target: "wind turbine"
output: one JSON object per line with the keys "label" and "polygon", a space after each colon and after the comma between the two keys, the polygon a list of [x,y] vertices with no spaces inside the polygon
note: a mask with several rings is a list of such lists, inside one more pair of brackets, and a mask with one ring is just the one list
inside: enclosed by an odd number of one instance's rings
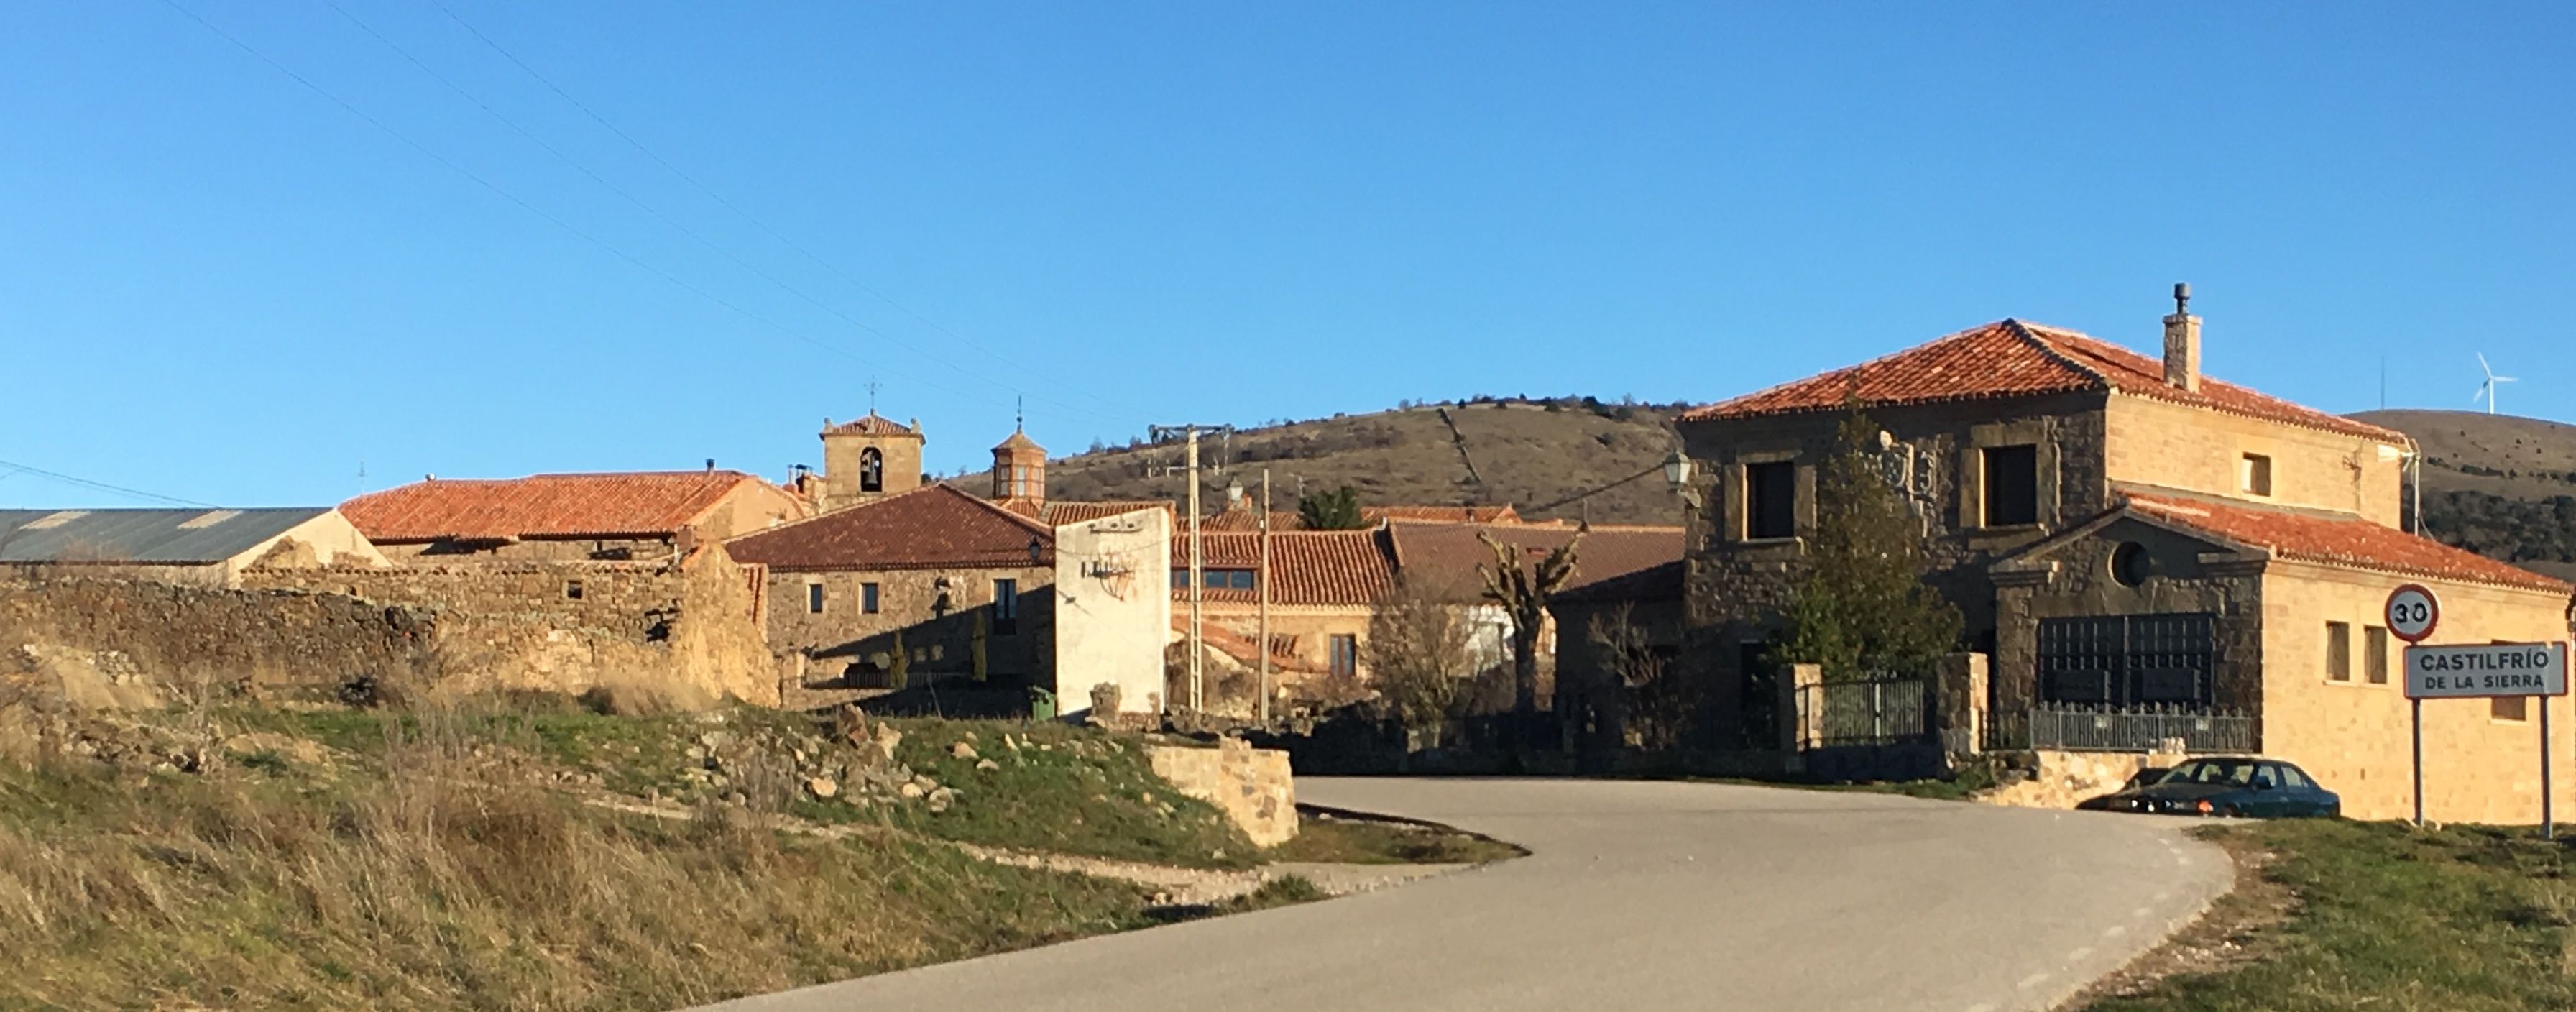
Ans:
{"label": "wind turbine", "polygon": [[2486,402],[2488,414],[2496,414],[2496,404],[2497,384],[2518,381],[2518,378],[2496,375],[2481,353],[2477,353],[2478,360],[2486,378],[2473,397],[2473,403],[2481,398]]}

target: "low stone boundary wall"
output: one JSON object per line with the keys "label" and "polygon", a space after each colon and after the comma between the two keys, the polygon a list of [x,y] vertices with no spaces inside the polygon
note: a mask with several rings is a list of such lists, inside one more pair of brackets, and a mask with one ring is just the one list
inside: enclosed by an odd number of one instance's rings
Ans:
{"label": "low stone boundary wall", "polygon": [[1264,847],[1276,846],[1294,837],[1299,827],[1293,780],[1287,752],[1253,748],[1241,738],[1221,738],[1217,748],[1161,746],[1147,749],[1152,770],[1184,794],[1212,804],[1234,821],[1255,844]]}
{"label": "low stone boundary wall", "polygon": [[2183,754],[2039,751],[2036,755],[2036,771],[2027,779],[2007,784],[1976,798],[1983,803],[2019,807],[2070,809],[2083,800],[2117,791],[2132,777],[2145,768],[2170,768],[2186,758]]}

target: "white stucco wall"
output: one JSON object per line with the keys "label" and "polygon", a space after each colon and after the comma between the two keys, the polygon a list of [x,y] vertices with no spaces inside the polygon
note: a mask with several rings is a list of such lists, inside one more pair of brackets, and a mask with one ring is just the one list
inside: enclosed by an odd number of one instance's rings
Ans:
{"label": "white stucco wall", "polygon": [[1164,651],[1171,625],[1170,558],[1170,519],[1167,510],[1147,509],[1055,528],[1055,685],[1060,711],[1069,715],[1089,710],[1092,687],[1107,682],[1121,687],[1120,712],[1151,713],[1164,681]]}

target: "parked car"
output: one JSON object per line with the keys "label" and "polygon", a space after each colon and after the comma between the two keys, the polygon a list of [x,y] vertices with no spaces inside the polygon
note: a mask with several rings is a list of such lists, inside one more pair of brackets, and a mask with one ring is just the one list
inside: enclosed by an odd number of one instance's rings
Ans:
{"label": "parked car", "polygon": [[2080,810],[2121,811],[2131,810],[2130,802],[2145,788],[2159,781],[2169,771],[2168,767],[2150,767],[2142,767],[2116,791],[2080,801],[2075,807]]}
{"label": "parked car", "polygon": [[2181,762],[2153,782],[2106,798],[2106,810],[2174,814],[2264,818],[2297,817],[2339,817],[2341,800],[2292,763],[2251,757],[2204,757]]}

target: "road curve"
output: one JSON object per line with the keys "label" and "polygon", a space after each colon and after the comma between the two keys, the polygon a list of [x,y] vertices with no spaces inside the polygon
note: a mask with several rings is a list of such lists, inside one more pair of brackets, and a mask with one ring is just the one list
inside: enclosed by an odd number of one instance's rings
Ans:
{"label": "road curve", "polygon": [[1321,778],[1299,780],[1302,801],[1442,821],[1528,846],[1532,857],[1376,893],[1072,942],[715,1005],[729,1012],[805,1012],[931,1008],[1124,1012],[1231,1010],[1737,1009],[1788,1012],[2044,1010],[2164,937],[2227,888],[2233,873],[2223,852],[2183,837],[2181,820],[1987,807],[1864,794],[1662,782]]}

